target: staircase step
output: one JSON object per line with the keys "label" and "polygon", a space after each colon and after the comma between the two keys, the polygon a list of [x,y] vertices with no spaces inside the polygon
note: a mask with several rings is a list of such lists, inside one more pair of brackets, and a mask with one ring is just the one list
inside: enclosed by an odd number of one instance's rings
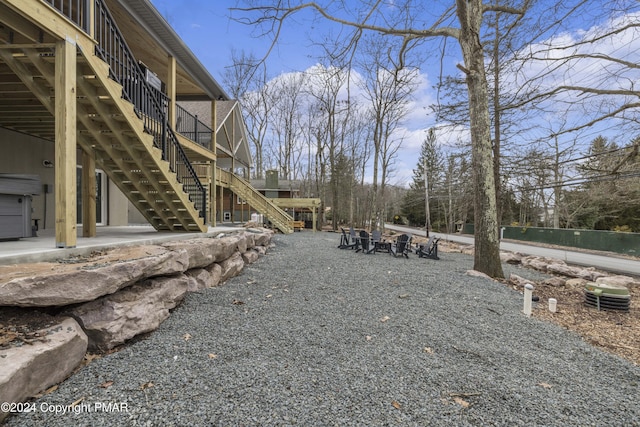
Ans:
{"label": "staircase step", "polygon": [[205,225],[184,191],[190,188],[178,182],[177,177],[169,168],[166,161],[159,162],[159,149],[153,146],[153,135],[143,133],[143,121],[133,113],[133,105],[122,98],[122,87],[110,77],[108,64],[92,54],[85,57],[81,55],[78,59],[78,108],[85,125],[78,129],[85,144],[93,146],[100,166],[125,194],[133,204],[156,229],[175,230],[203,231]]}

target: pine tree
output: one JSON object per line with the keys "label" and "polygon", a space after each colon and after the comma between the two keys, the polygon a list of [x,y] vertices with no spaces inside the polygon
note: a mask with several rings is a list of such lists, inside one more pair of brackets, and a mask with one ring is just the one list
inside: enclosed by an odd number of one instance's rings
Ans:
{"label": "pine tree", "polygon": [[[427,175],[427,181],[430,197],[434,194],[434,190],[441,181],[442,169],[443,163],[442,154],[436,143],[436,136],[434,128],[430,128],[426,137],[422,144],[419,158],[415,169],[413,169],[413,181],[410,185],[410,189],[405,196],[402,205],[402,213],[408,220],[411,225],[420,226],[424,226],[426,222],[426,215],[425,168]],[[433,216],[435,209],[430,204],[429,212]]]}

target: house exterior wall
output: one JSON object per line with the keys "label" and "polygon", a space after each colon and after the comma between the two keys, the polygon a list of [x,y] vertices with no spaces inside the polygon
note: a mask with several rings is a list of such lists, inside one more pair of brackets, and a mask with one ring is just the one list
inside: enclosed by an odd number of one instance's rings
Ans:
{"label": "house exterior wall", "polygon": [[47,195],[42,190],[40,194],[32,197],[32,219],[38,219],[39,228],[47,227],[53,229],[55,225],[54,186],[54,169],[43,166],[43,161],[47,160],[53,163],[54,159],[54,143],[32,136],[0,128],[0,149],[2,153],[0,157],[0,173],[25,174],[39,175],[42,185],[47,185],[49,190]]}
{"label": "house exterior wall", "polygon": [[[55,229],[55,172],[53,167],[45,167],[42,162],[49,161],[53,164],[55,152],[53,142],[36,137],[12,131],[4,128],[0,128],[0,150],[4,153],[0,157],[0,173],[30,174],[39,176],[43,187],[41,193],[32,197],[32,218],[38,220],[39,229]],[[132,224],[147,224],[146,220],[111,181],[107,179],[107,225],[120,226]],[[48,193],[43,192],[45,184],[48,188]],[[81,156],[79,149],[77,157],[79,163]]]}

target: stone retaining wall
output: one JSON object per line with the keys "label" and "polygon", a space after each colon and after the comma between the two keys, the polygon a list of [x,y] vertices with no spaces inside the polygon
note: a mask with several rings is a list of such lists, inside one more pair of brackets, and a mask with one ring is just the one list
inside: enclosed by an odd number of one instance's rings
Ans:
{"label": "stone retaining wall", "polygon": [[[120,248],[77,262],[39,263],[21,274],[4,275],[0,280],[0,306],[35,307],[55,307],[61,313],[54,318],[55,324],[40,331],[36,335],[43,338],[29,344],[0,349],[0,402],[23,402],[45,389],[64,380],[80,365],[87,351],[98,352],[109,350],[140,334],[155,330],[169,315],[171,310],[182,301],[186,293],[216,286],[239,274],[245,265],[256,261],[260,255],[265,254],[274,232],[267,229],[248,229],[230,235],[174,241],[158,245],[146,245],[133,248]],[[0,423],[9,413],[0,411]]]}

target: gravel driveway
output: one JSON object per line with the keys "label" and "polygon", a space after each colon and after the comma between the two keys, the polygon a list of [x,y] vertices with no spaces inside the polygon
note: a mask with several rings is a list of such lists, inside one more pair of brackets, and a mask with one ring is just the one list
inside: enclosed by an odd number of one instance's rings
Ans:
{"label": "gravel driveway", "polygon": [[[134,425],[167,426],[540,426],[640,426],[640,367],[589,346],[578,335],[521,314],[522,296],[508,286],[464,274],[472,265],[472,256],[442,253],[440,260],[394,258],[386,254],[365,255],[338,249],[339,234],[303,232],[274,237],[275,246],[268,254],[222,286],[190,294],[157,331],[84,367],[55,391],[33,402],[35,411],[8,419],[8,426],[119,426]],[[518,275],[534,278],[540,273],[519,269]],[[56,408],[67,413],[52,413]]]}

